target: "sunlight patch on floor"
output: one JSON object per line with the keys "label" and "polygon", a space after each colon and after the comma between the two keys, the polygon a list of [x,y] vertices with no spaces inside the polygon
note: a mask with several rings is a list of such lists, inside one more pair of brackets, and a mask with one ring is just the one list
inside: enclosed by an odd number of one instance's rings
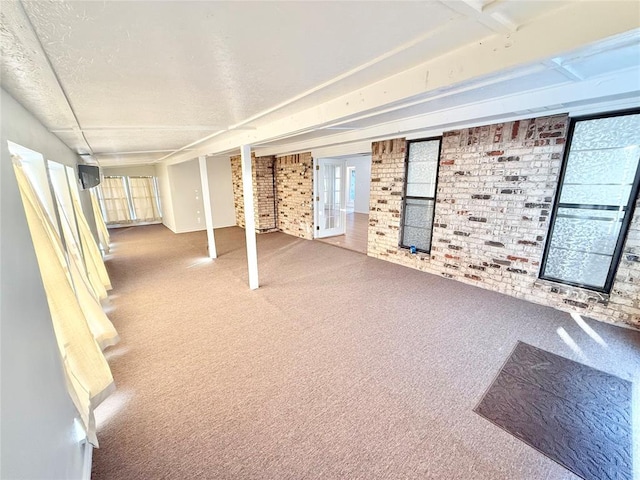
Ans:
{"label": "sunlight patch on floor", "polygon": [[98,432],[103,428],[116,416],[118,412],[124,409],[133,396],[133,392],[121,390],[117,390],[101,403],[95,410],[94,414],[95,414],[96,428]]}
{"label": "sunlight patch on floor", "polygon": [[115,346],[117,347],[112,347],[105,350],[104,353],[105,358],[109,361],[122,356],[129,352],[129,347],[119,346]]}
{"label": "sunlight patch on floor", "polygon": [[202,257],[204,258],[199,258],[194,261],[187,266],[186,268],[188,269],[201,267],[207,265],[208,265],[215,259],[213,259],[209,257]]}
{"label": "sunlight patch on floor", "polygon": [[573,319],[583,331],[589,335],[595,342],[604,347],[607,348],[607,344],[597,332],[591,327],[587,324],[580,314],[574,312],[570,314]]}
{"label": "sunlight patch on floor", "polygon": [[571,349],[575,353],[580,357],[582,361],[587,360],[582,350],[569,334],[563,327],[558,327],[557,332],[560,337]]}

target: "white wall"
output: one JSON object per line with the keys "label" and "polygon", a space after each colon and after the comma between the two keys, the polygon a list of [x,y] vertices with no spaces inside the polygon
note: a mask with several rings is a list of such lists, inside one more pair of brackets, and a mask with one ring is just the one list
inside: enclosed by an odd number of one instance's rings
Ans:
{"label": "white wall", "polygon": [[175,233],[176,231],[175,219],[173,209],[173,202],[171,194],[171,180],[169,172],[169,167],[165,165],[157,165],[156,169],[162,214],[162,223],[168,228]]}
{"label": "white wall", "polygon": [[68,395],[47,303],[7,144],[8,140],[44,154],[45,158],[69,165],[75,165],[78,158],[27,111],[3,90],[1,90],[0,199],[0,258],[1,262],[0,275],[0,396],[2,408],[0,414],[0,477],[13,479],[64,478],[80,478],[82,474],[84,447],[79,444],[74,427],[76,411]]}
{"label": "white wall", "polygon": [[[203,207],[199,164],[197,159],[186,162],[172,165],[157,165],[156,170],[159,184],[160,194],[163,211],[163,224],[175,233],[182,233],[206,229]],[[207,158],[208,178],[214,229],[236,225],[233,192],[231,167],[229,158]]]}
{"label": "white wall", "polygon": [[204,214],[201,188],[199,164],[197,158],[186,162],[173,165],[168,167],[175,225],[174,233],[182,233],[206,229]]}
{"label": "white wall", "polygon": [[367,156],[348,157],[346,163],[347,167],[354,166],[356,173],[356,183],[354,207],[354,212],[368,214],[369,212],[369,203],[371,176],[371,155],[365,155]]}
{"label": "white wall", "polygon": [[221,158],[208,157],[207,162],[208,177],[210,193],[212,213],[214,228],[219,228],[232,226],[236,225],[233,191],[231,163],[229,157]]}

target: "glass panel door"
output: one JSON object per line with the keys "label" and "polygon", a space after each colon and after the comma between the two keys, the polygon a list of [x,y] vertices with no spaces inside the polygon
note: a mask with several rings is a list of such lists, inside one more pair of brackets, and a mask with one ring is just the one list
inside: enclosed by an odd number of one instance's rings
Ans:
{"label": "glass panel door", "polygon": [[343,160],[327,159],[318,159],[318,168],[315,172],[316,176],[317,221],[316,228],[316,237],[320,238],[345,234],[346,230],[346,200],[345,189],[346,183],[345,178],[346,162]]}

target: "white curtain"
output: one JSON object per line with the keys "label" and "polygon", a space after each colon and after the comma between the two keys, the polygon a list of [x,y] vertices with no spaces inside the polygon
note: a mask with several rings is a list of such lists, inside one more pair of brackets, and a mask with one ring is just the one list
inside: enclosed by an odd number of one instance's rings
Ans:
{"label": "white curtain", "polygon": [[160,215],[157,202],[155,185],[153,177],[129,177],[128,180],[132,203],[136,221],[147,222],[160,220]]}
{"label": "white curtain", "polygon": [[99,201],[97,195],[96,188],[89,189],[90,194],[93,212],[98,233],[99,241],[103,251],[106,253],[109,253],[110,247],[110,237],[102,212],[100,208]]}
{"label": "white curtain", "polygon": [[129,190],[131,193],[131,201],[136,220],[142,222],[148,222],[160,220],[160,212],[158,212],[158,204],[156,200],[156,192],[155,185],[153,181],[153,177],[129,177]]}
{"label": "white curtain", "polygon": [[107,298],[107,291],[112,288],[110,280],[100,251],[91,231],[81,206],[78,194],[71,189],[71,197],[77,220],[79,234],[88,276],[91,283],[94,287],[99,299]]}
{"label": "white curtain", "polygon": [[104,204],[107,223],[130,223],[132,219],[129,207],[129,203],[128,196],[125,185],[125,179],[121,176],[115,177],[104,177],[99,186]]}
{"label": "white curtain", "polygon": [[127,224],[137,222],[155,222],[161,220],[161,214],[159,208],[157,188],[154,177],[143,177],[105,176],[98,188],[106,219],[106,224]]}
{"label": "white curtain", "polygon": [[[66,242],[68,257],[68,269],[75,293],[94,338],[102,349],[115,344],[120,340],[115,328],[104,312],[100,303],[101,298],[106,298],[106,288],[96,268],[98,263],[104,271],[104,275],[107,275],[102,258],[98,250],[78,201],[74,201],[74,207],[78,221],[81,239],[85,251],[84,260],[80,248],[71,234],[70,216],[65,212],[61,213],[62,226],[65,238],[70,237]],[[87,244],[93,244],[93,248],[85,248]],[[87,232],[89,236],[90,243],[87,242]],[[61,205],[58,201],[58,208],[61,209]],[[110,282],[107,287],[111,288]]]}
{"label": "white curtain", "polygon": [[[95,337],[101,337],[100,329],[109,330],[110,323],[107,318],[108,326],[98,311],[102,311],[83,277],[80,266],[74,260],[74,254],[70,254],[70,263],[68,267],[60,238],[23,169],[19,160],[14,158],[14,168],[34,246],[57,340],[62,359],[68,390],[84,424],[90,443],[97,445],[93,410],[115,388],[109,366]],[[114,328],[110,341],[117,341],[117,334],[113,338]]]}

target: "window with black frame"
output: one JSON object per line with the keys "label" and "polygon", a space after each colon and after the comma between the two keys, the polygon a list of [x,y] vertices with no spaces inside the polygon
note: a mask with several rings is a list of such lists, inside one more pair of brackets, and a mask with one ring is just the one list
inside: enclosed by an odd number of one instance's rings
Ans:
{"label": "window with black frame", "polygon": [[406,164],[406,176],[402,231],[400,242],[400,247],[413,248],[417,251],[430,253],[433,225],[437,177],[440,153],[441,137],[428,139],[409,141],[407,145]]}
{"label": "window with black frame", "polygon": [[567,147],[540,275],[544,279],[607,293],[611,290],[629,225],[631,221],[640,183],[640,111],[634,111],[574,119],[569,130],[569,143]]}

